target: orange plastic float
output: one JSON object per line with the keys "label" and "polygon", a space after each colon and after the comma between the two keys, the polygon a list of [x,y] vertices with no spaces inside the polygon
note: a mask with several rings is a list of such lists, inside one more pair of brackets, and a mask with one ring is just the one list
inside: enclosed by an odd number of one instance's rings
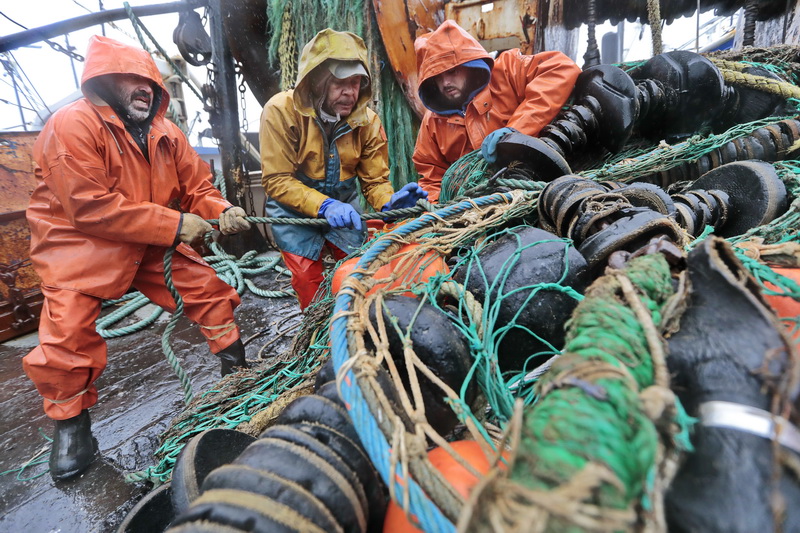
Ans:
{"label": "orange plastic float", "polygon": [[[797,319],[800,315],[800,302],[788,296],[764,294],[766,300],[776,313],[779,318]],[[800,268],[771,267],[773,271],[800,284]],[[787,329],[787,333],[792,336],[795,346],[797,352],[800,341],[800,329],[793,332],[794,323],[785,322]],[[764,285],[773,290],[779,290],[779,288],[769,282],[765,282]]]}
{"label": "orange plastic float", "polygon": [[[369,290],[366,295],[368,296],[380,289],[393,289],[415,283],[425,282],[438,273],[449,273],[449,269],[443,256],[434,250],[430,250],[423,255],[411,260],[408,256],[421,245],[414,243],[402,246],[393,259],[388,263],[377,270],[373,277],[377,279],[386,279],[396,272],[402,270],[402,275],[393,281],[385,283],[379,283]],[[334,274],[331,284],[332,294],[337,294],[344,280],[355,268],[360,258],[356,257],[343,262]],[[413,296],[412,292],[404,292],[408,296]]]}
{"label": "orange plastic float", "polygon": [[[470,490],[477,484],[478,478],[466,469],[443,448],[435,448],[427,454],[431,463],[461,496],[468,498]],[[456,453],[482,475],[489,472],[491,464],[478,443],[472,440],[450,442],[450,444]],[[385,518],[383,533],[417,533],[423,531],[410,523],[403,510],[398,504],[392,501],[389,505]]]}

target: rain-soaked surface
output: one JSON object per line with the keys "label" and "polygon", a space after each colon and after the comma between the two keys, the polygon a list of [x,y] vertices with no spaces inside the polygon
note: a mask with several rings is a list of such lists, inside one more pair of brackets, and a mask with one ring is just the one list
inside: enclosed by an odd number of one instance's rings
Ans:
{"label": "rain-soaked surface", "polygon": [[[47,473],[30,480],[47,469],[46,462],[15,472],[0,474],[0,531],[19,532],[56,532],[73,533],[114,531],[127,513],[149,488],[145,483],[125,483],[124,475],[154,464],[153,454],[159,443],[159,436],[183,407],[183,391],[160,347],[160,338],[168,319],[166,312],[157,323],[146,330],[108,341],[109,362],[104,374],[98,379],[99,401],[90,411],[93,433],[99,445],[100,455],[86,472],[78,478],[55,484]],[[52,421],[44,417],[40,396],[22,370],[21,359],[38,341],[35,333],[0,343],[0,473],[46,459],[53,430]],[[244,339],[266,330],[246,346],[248,360],[254,361],[262,345],[273,339],[278,330],[299,322],[299,317],[283,320],[299,311],[294,297],[274,299],[260,298],[247,291],[235,315]],[[171,338],[172,347],[190,377],[195,395],[209,389],[219,378],[219,362],[209,351],[201,333],[187,320],[182,318]],[[272,272],[253,279],[258,286],[267,289],[288,288],[286,278],[276,281],[276,273]],[[272,344],[265,357],[278,354],[289,345],[291,334]],[[152,308],[145,308],[137,314],[148,317]]]}

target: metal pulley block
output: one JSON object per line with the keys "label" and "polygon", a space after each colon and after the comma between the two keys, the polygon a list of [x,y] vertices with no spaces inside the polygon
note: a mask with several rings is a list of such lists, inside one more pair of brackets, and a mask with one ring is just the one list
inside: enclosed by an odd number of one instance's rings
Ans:
{"label": "metal pulley block", "polygon": [[202,66],[207,64],[211,61],[212,53],[211,39],[204,29],[202,21],[198,13],[190,10],[179,13],[179,22],[173,33],[173,41],[177,46],[183,58],[190,64],[194,66]]}

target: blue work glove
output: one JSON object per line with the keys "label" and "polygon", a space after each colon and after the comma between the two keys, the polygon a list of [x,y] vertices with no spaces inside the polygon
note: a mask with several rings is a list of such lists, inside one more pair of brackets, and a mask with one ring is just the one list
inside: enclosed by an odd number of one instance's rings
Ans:
{"label": "blue work glove", "polygon": [[391,196],[390,201],[385,204],[380,211],[387,211],[404,208],[413,207],[419,199],[428,197],[428,192],[423,190],[415,181],[407,184]]}
{"label": "blue work glove", "polygon": [[483,158],[490,163],[494,163],[497,158],[496,149],[498,141],[507,134],[518,132],[515,129],[507,127],[503,127],[492,132],[485,137],[481,145],[481,153]]}
{"label": "blue work glove", "polygon": [[346,228],[362,230],[361,218],[357,211],[350,205],[328,197],[321,205],[318,212],[318,216],[324,217],[333,228]]}

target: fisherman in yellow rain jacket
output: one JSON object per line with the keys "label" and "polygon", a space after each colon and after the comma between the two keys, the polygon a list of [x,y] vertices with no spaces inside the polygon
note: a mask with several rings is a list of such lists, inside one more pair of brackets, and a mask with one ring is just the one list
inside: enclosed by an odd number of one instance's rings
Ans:
{"label": "fisherman in yellow rain jacket", "polygon": [[262,180],[267,196],[266,210],[269,217],[324,217],[331,227],[300,225],[273,225],[273,236],[292,275],[292,284],[297,294],[301,309],[305,309],[312,301],[323,279],[322,251],[326,246],[337,261],[361,247],[367,234],[360,217],[359,187],[368,203],[376,210],[389,210],[412,206],[427,195],[416,183],[410,183],[395,194],[389,181],[388,150],[386,136],[379,118],[366,104],[372,98],[366,46],[359,37],[351,33],[326,29],[321,31],[304,47],[300,58],[296,88],[277,94],[266,103],[261,116],[260,133]]}

